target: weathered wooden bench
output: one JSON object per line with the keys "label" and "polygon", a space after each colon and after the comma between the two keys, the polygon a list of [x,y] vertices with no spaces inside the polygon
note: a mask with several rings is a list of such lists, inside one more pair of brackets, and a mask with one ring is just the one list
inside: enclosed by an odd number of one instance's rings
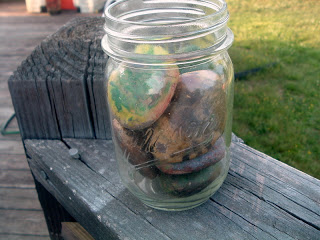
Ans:
{"label": "weathered wooden bench", "polygon": [[[70,22],[54,34],[43,41],[21,65],[9,80],[9,86],[29,164],[34,177],[39,198],[44,211],[51,239],[61,239],[61,223],[78,221],[95,239],[263,239],[320,239],[320,181],[247,146],[242,140],[234,136],[231,148],[231,167],[226,180],[221,188],[208,202],[192,210],[180,212],[167,212],[155,210],[143,205],[129,193],[121,183],[118,173],[110,134],[109,121],[105,100],[104,67],[107,59],[100,47],[100,41],[103,34],[103,18],[79,18]],[[79,155],[69,153],[70,148],[78,149]]]}

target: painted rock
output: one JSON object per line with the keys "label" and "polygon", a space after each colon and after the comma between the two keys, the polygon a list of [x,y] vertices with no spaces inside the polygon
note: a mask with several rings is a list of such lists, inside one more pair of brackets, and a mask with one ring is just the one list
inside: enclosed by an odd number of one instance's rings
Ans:
{"label": "painted rock", "polygon": [[217,164],[208,167],[200,171],[188,174],[180,175],[169,175],[162,173],[159,175],[160,185],[163,189],[165,191],[171,194],[182,197],[186,197],[201,191],[209,185],[217,178],[221,175],[223,168],[222,164],[217,163]]}
{"label": "painted rock", "polygon": [[152,133],[149,142],[150,150],[159,163],[176,163],[195,158],[200,155],[205,154],[215,142],[222,134],[224,130],[226,119],[226,94],[223,88],[223,83],[217,74],[212,71],[206,70],[192,72],[183,74],[176,90],[176,93],[167,110],[155,124],[151,127]]}
{"label": "painted rock", "polygon": [[[108,81],[108,100],[111,112],[120,123],[123,126],[129,129],[134,130],[144,129],[154,123],[164,112],[168,106],[173,96],[180,77],[178,68],[172,64],[165,69],[161,69],[158,67],[152,67],[152,69],[131,68],[120,65],[117,69],[112,72]],[[160,54],[162,50],[155,47],[153,48],[145,49],[141,47],[138,52],[144,51],[148,54]]]}
{"label": "painted rock", "polygon": [[180,163],[164,164],[157,165],[158,168],[163,172],[167,174],[174,174],[178,175],[181,174],[185,174],[200,171],[200,170],[212,165],[222,160],[225,155],[225,145],[222,135],[209,150],[208,152],[195,158],[191,160],[184,161]]}
{"label": "painted rock", "polygon": [[141,142],[144,133],[138,131],[134,131],[123,128],[115,118],[112,122],[114,133],[116,140],[122,151],[126,156],[126,157],[131,164],[135,166],[136,170],[137,170],[144,176],[150,179],[154,179],[158,174],[158,170],[153,164],[149,164],[150,160],[152,163],[153,156],[149,153],[142,150],[141,146]]}
{"label": "painted rock", "polygon": [[174,100],[176,108],[171,110],[171,116],[178,119],[178,118],[186,109],[178,109],[179,105],[188,106],[187,109],[192,108],[194,111],[189,111],[185,114],[184,114],[188,121],[183,121],[183,128],[191,129],[188,132],[192,132],[194,136],[208,136],[212,135],[212,132],[218,131],[222,133],[225,127],[227,112],[227,98],[226,93],[224,90],[224,83],[218,74],[210,70],[198,70],[200,71],[189,72],[181,75],[181,81],[176,91],[180,94],[177,94]]}

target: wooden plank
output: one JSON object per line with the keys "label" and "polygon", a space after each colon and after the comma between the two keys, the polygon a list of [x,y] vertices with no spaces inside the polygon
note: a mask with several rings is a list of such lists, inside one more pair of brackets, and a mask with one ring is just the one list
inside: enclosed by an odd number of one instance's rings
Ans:
{"label": "wooden plank", "polygon": [[2,72],[1,74],[1,78],[2,78],[0,82],[0,87],[1,91],[3,89],[8,89],[8,86],[6,80],[10,77],[11,73],[12,72]]}
{"label": "wooden plank", "polygon": [[62,225],[62,237],[66,240],[94,240],[94,239],[79,223],[75,222],[63,222]]}
{"label": "wooden plank", "polygon": [[34,52],[34,53],[29,56],[30,60],[31,70],[33,74],[34,78],[33,80],[34,84],[33,88],[35,89],[38,99],[39,103],[38,111],[37,111],[41,120],[39,123],[41,123],[43,128],[43,132],[41,136],[42,138],[46,138],[55,139],[60,138],[60,134],[55,112],[54,111],[54,107],[51,102],[50,96],[48,95],[47,80],[48,73],[44,71],[43,66],[47,66],[48,63],[42,58],[43,55],[41,47],[37,47]]}
{"label": "wooden plank", "polygon": [[6,53],[4,54],[2,54],[2,59],[4,59],[6,60],[2,61],[3,65],[2,66],[7,68],[8,66],[10,70],[12,70],[16,69],[17,66],[25,59],[29,52],[27,54],[27,50],[25,54],[15,55],[11,53],[11,54],[6,51]]}
{"label": "wooden plank", "polygon": [[[216,213],[218,209],[223,214],[238,225],[242,227],[253,236],[259,239],[267,239],[276,238],[280,236],[284,238],[294,238],[299,235],[303,239],[307,239],[320,233],[320,206],[319,202],[320,196],[320,181],[296,170],[295,174],[287,172],[295,171],[290,167],[279,162],[281,167],[277,170],[268,168],[268,162],[272,161],[275,165],[278,161],[269,157],[267,161],[258,156],[262,154],[240,142],[232,143],[232,162],[228,177],[219,192],[211,199],[214,204],[206,204],[205,206],[211,211]],[[66,139],[66,142],[72,147],[79,149],[82,158],[85,159],[87,164],[98,173],[103,173],[103,176],[119,188],[119,180],[116,176],[116,171],[114,162],[108,161],[102,161],[103,158],[116,159],[111,154],[113,148],[108,148],[105,141],[99,141]],[[243,162],[247,162],[254,167],[244,166]],[[279,178],[281,170],[285,178]],[[142,209],[138,214],[145,215]],[[302,176],[297,181],[296,175]],[[165,226],[162,231],[164,231],[169,226]],[[156,215],[155,219],[160,219]],[[155,221],[154,224],[160,223]],[[239,152],[243,152],[241,156]]]}
{"label": "wooden plank", "polygon": [[34,188],[34,183],[30,170],[1,170],[0,168],[0,188]]}
{"label": "wooden plank", "polygon": [[18,154],[24,154],[24,149],[21,141],[7,140],[5,141],[0,141],[0,152],[3,153],[15,155]]}
{"label": "wooden plank", "polygon": [[8,235],[33,235],[41,237],[47,237],[48,234],[43,215],[42,211],[34,211],[12,210],[6,210],[0,209],[0,233]]}
{"label": "wooden plank", "polygon": [[[20,17],[12,16],[1,17],[0,29],[5,30],[9,29],[13,32],[18,32],[23,33],[31,31],[46,31],[53,32],[57,30],[60,26],[64,24],[71,19],[75,17],[75,15],[71,14],[63,14],[58,16],[60,17],[52,19],[54,18],[49,16],[41,17],[37,14],[38,15],[28,16],[22,16],[22,12],[20,12]],[[4,31],[0,31],[3,35],[1,36],[5,36],[5,32]],[[16,28],[12,28],[12,25],[16,26]]]}
{"label": "wooden plank", "polygon": [[[35,46],[41,42],[46,36],[57,30],[59,26],[63,24],[68,20],[74,17],[74,15],[61,15],[57,18],[53,18],[49,16],[42,17],[34,16],[22,17],[20,12],[18,17],[1,17],[0,24],[0,37],[2,44],[0,47],[0,123],[8,119],[14,111],[11,102],[7,84],[9,76],[27,56],[31,53]],[[13,207],[16,202],[19,208],[23,207],[20,203],[20,199],[15,199],[10,193],[15,194],[17,190],[25,194],[25,187],[34,188],[34,185],[24,184],[25,174],[21,171],[11,171],[4,175],[1,171],[0,184],[5,187],[0,187],[0,194],[3,193],[0,197],[0,208]],[[6,149],[15,148],[11,143],[17,140],[17,146],[22,146],[19,136],[7,135],[9,136],[0,136],[0,170],[21,170],[25,169],[27,162],[24,155],[18,155],[11,152],[7,154],[2,151]],[[49,239],[46,233],[46,237],[32,234],[21,234],[13,233],[7,234],[0,231],[0,239],[25,239]],[[47,92],[41,84],[47,81],[38,82],[36,82],[37,97],[42,96],[39,94]],[[44,103],[39,105],[34,104],[34,110],[41,110],[40,113],[44,110],[50,109]],[[23,112],[28,114],[28,108],[31,105],[27,102],[21,106],[27,111]],[[31,68],[33,75],[37,77],[40,73],[36,72],[38,69]],[[22,86],[19,98],[27,93]],[[34,121],[30,121],[31,128],[38,124]],[[29,206],[28,194],[26,196],[26,204]],[[9,140],[9,145],[1,140]],[[50,113],[44,116],[50,119]],[[6,204],[12,204],[12,206],[5,205],[4,200],[6,200]],[[20,156],[23,158],[23,162],[19,161]],[[12,128],[16,126],[14,124],[8,127]],[[29,227],[27,221],[24,227]],[[20,118],[27,117],[22,114]],[[34,191],[34,189],[28,189],[26,190]],[[1,11],[6,11],[4,7]],[[8,191],[7,194],[2,191]],[[28,96],[24,98],[32,98]],[[41,60],[44,64],[43,58]],[[11,184],[6,184],[8,182]]]}
{"label": "wooden plank", "polygon": [[[49,138],[53,139],[61,137],[60,136],[57,123],[49,98],[46,83],[46,76],[45,72],[38,69],[39,64],[36,58],[37,55],[41,55],[41,49],[38,47],[22,64],[15,73],[9,80],[9,87],[12,98],[12,100],[20,127],[20,131],[23,138],[29,137],[32,138]],[[36,121],[37,125],[34,124]]]}
{"label": "wooden plank", "polygon": [[2,107],[6,108],[12,108],[13,110],[11,98],[10,97],[9,92],[10,91],[4,90],[0,92],[4,92],[6,91],[6,94],[4,94],[0,95],[0,111]]}
{"label": "wooden plank", "polygon": [[43,212],[45,216],[51,240],[62,240],[61,233],[61,222],[65,221],[72,222],[70,221],[75,221],[74,219],[52,195],[35,179],[35,184],[39,199],[41,205],[43,209]]}
{"label": "wooden plank", "polygon": [[19,188],[21,189],[7,188],[0,188],[0,209],[13,210],[37,211],[42,211],[40,204],[38,200],[37,193],[35,189],[27,189]]}
{"label": "wooden plank", "polygon": [[107,105],[106,95],[107,89],[106,90],[105,68],[108,58],[101,48],[101,39],[104,34],[101,22],[96,30],[96,35],[94,40],[91,46],[90,45],[89,60],[88,75],[87,79],[88,89],[90,100],[91,105],[90,105],[93,118],[94,127],[96,138],[101,139],[111,139],[110,122]]}
{"label": "wooden plank", "polygon": [[[0,65],[7,69],[14,70],[18,64],[22,61],[43,38],[53,31],[64,22],[56,23],[54,21],[43,18],[20,18],[18,19],[9,17],[1,19],[0,29],[1,29],[0,33],[7,35],[2,38],[5,47],[0,49],[0,55],[4,57],[1,59],[7,59]],[[40,110],[40,114],[47,110],[50,110],[50,106],[46,105],[46,98],[42,99],[42,104],[37,104],[39,101],[36,101],[33,108],[32,103],[24,104],[28,99],[38,99],[39,97],[35,92],[39,93],[47,91],[42,89],[41,81],[36,87],[33,85],[27,84],[28,86],[21,86],[22,82],[18,82],[16,86],[18,89],[20,85],[22,89],[19,93],[16,88],[16,95],[19,103],[18,108],[24,110],[19,115],[22,122],[31,122],[23,129],[33,129],[34,122],[38,122],[40,130],[47,122],[51,127],[51,119],[55,119],[48,114],[45,114],[41,117],[27,118],[31,115],[30,111]],[[34,81],[33,76],[37,77],[34,75],[29,75],[31,79],[28,80]],[[50,132],[50,127],[48,131],[40,131],[43,133]],[[32,89],[27,89],[29,85]],[[16,23],[20,21],[20,25]],[[27,60],[24,64],[28,64]],[[29,70],[33,68],[26,68]],[[57,135],[52,136],[56,137]]]}
{"label": "wooden plank", "polygon": [[0,233],[0,240],[50,240],[49,236],[47,235],[42,235],[44,236],[39,235],[29,234],[20,234]]}
{"label": "wooden plank", "polygon": [[[289,240],[294,238],[282,233],[273,227],[266,229],[254,227],[254,223],[246,220],[225,207],[221,207],[221,202],[211,201],[193,210],[173,213],[154,210],[143,205],[128,192],[121,184],[116,168],[115,158],[111,141],[93,140],[81,140],[67,139],[68,144],[81,150],[81,158],[85,163],[71,159],[67,153],[67,148],[63,149],[63,143],[55,141],[46,141],[26,140],[27,153],[32,157],[31,162],[36,162],[32,169],[40,168],[47,173],[50,184],[43,182],[62,203],[89,232],[94,238],[105,224],[97,229],[90,225],[92,219],[100,219],[103,223],[107,221],[109,228],[118,233],[122,221],[126,222],[131,229],[146,221],[152,226],[156,226],[158,232],[145,230],[147,239],[156,237],[158,239],[166,238],[177,239],[208,239],[212,238],[231,239],[272,239],[273,234],[285,235]],[[290,222],[298,229],[305,228],[311,237],[318,233],[315,229],[295,219]],[[82,211],[88,210],[94,215],[86,215],[86,220],[75,214],[75,210],[70,208],[84,202],[88,204],[81,207]],[[122,239],[133,234],[125,227],[121,229]],[[135,214],[136,220],[129,219],[127,213],[122,211],[122,207]],[[281,210],[275,209],[285,219],[290,219],[289,215]],[[251,195],[254,204],[260,199],[255,196]],[[114,208],[118,209],[117,213],[109,214]],[[61,191],[68,197],[61,197]],[[89,179],[91,181],[81,182],[85,179]],[[51,154],[54,155],[55,163],[53,161]],[[68,180],[68,188],[64,182]],[[239,217],[238,222],[233,219]],[[192,229],[191,233],[185,229]],[[223,201],[228,201],[227,196]],[[116,202],[121,206],[115,206]],[[165,233],[162,237],[159,233]],[[78,183],[69,183],[74,181]],[[115,219],[113,214],[117,215]],[[139,233],[139,227],[136,231]]]}
{"label": "wooden plank", "polygon": [[[84,81],[87,64],[87,56],[89,45],[91,43],[82,42],[81,46],[77,47],[77,43],[71,39],[69,40],[65,39],[66,43],[64,43],[62,39],[56,39],[54,38],[47,41],[42,42],[41,47],[43,50],[44,55],[53,68],[52,71],[53,76],[49,80],[50,89],[49,90],[51,96],[52,96],[62,136],[77,137],[85,137],[92,138],[94,135],[90,118],[88,107],[86,87]],[[78,57],[75,62],[73,55],[67,52],[70,48],[74,51],[78,51]]]}
{"label": "wooden plank", "polygon": [[10,106],[3,106],[2,108],[1,106],[0,118],[1,116],[1,121],[4,121],[10,117],[14,112],[13,108]]}
{"label": "wooden plank", "polygon": [[[71,159],[68,153],[68,149],[61,141],[45,141],[25,140],[28,154],[31,158],[30,165],[34,174],[41,184],[46,187],[76,220],[96,239],[124,239],[127,235],[132,239],[150,239],[150,236],[156,234],[161,239],[169,239],[167,236],[157,229],[146,220],[137,215],[116,199],[117,198],[108,192],[108,186],[110,183],[104,178],[94,172],[82,162]],[[49,178],[43,179],[41,176],[41,171],[45,172]],[[83,196],[82,191],[86,188],[86,192]],[[78,169],[74,172],[73,173],[73,169]],[[55,161],[53,169],[53,161]]]}
{"label": "wooden plank", "polygon": [[[12,102],[10,97],[10,93],[9,93],[8,89],[0,89],[0,95],[1,103],[1,107],[8,107],[12,106]],[[2,110],[0,113],[0,117],[2,114]]]}
{"label": "wooden plank", "polygon": [[[237,160],[240,160],[246,166],[254,168],[257,172],[264,172],[268,176],[272,176],[276,178],[282,182],[288,182],[296,188],[294,189],[298,189],[311,198],[319,203],[320,203],[320,194],[314,195],[315,191],[320,187],[320,181],[317,179],[294,168],[271,157],[248,146],[244,144],[239,143],[235,149],[232,156]],[[258,158],[259,164],[255,164],[256,159]],[[309,188],[303,188],[308,184]]]}
{"label": "wooden plank", "polygon": [[[12,103],[14,107],[14,112],[16,112],[16,116],[21,134],[21,135],[26,134],[28,134],[29,124],[23,124],[25,123],[29,123],[29,121],[27,121],[27,117],[30,115],[28,114],[25,115],[24,112],[28,111],[26,109],[25,102],[26,104],[25,97],[25,93],[21,87],[20,88],[21,84],[20,85],[21,80],[20,77],[16,76],[16,77],[11,76],[9,79],[9,88],[12,99]],[[14,80],[19,79],[18,82]],[[13,97],[16,96],[18,97]]]}
{"label": "wooden plank", "polygon": [[[80,18],[73,20],[63,27],[59,31],[43,41],[21,65],[9,80],[9,88],[23,138],[34,138],[57,139],[61,137],[92,138],[110,139],[111,135],[109,125],[109,120],[105,97],[106,92],[105,88],[104,69],[106,58],[99,44],[103,35],[103,27],[104,20],[100,17],[96,18]],[[35,127],[34,122],[38,123]],[[23,55],[25,50],[22,50]]]}
{"label": "wooden plank", "polygon": [[[9,154],[0,152],[0,169],[3,170],[28,170],[29,168],[29,166],[28,166],[25,154]],[[21,144],[22,146],[22,143],[18,143]],[[1,140],[0,142],[1,144]]]}
{"label": "wooden plank", "polygon": [[35,87],[34,78],[31,72],[29,74],[29,76],[23,75],[31,71],[31,67],[25,62],[25,67],[19,67],[17,72],[9,79],[9,87],[12,98],[12,100],[18,121],[19,126],[22,137],[38,138],[44,134],[43,123],[40,115],[40,111],[38,111],[39,101]]}
{"label": "wooden plank", "polygon": [[[0,134],[0,141],[5,141],[9,140],[10,141],[15,141],[18,143],[16,144],[21,144],[21,137],[19,133],[15,134],[11,134],[5,135]],[[12,128],[14,127],[9,127],[8,126],[7,131],[19,131],[18,127]],[[1,145],[1,142],[0,143]]]}
{"label": "wooden plank", "polygon": [[62,136],[93,138],[95,135],[93,127],[93,120],[92,111],[89,107],[93,104],[90,101],[87,83],[90,49],[98,32],[102,36],[102,30],[103,18],[78,18],[71,21],[48,39],[42,42],[41,46],[45,55],[49,62],[59,73],[50,79],[50,94],[54,97],[56,109],[60,125]]}
{"label": "wooden plank", "polygon": [[[304,214],[303,210],[298,213],[298,215],[293,215],[289,212],[282,209],[281,204],[277,205],[269,200],[263,201],[264,197],[258,198],[253,191],[249,192],[243,189],[243,184],[239,184],[239,178],[233,178],[229,175],[225,183],[216,195],[215,195],[210,199],[219,205],[219,211],[225,212],[225,216],[229,218],[234,222],[253,234],[258,239],[313,239],[319,234],[319,230],[315,229],[313,223],[306,223],[304,219],[302,218]],[[214,212],[217,208],[209,208],[210,211]],[[315,217],[315,222],[317,221],[317,217]],[[264,234],[258,233],[263,232]]]}

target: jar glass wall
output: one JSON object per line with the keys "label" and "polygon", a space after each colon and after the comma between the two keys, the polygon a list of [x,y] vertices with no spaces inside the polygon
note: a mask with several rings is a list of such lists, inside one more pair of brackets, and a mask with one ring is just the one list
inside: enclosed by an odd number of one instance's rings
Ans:
{"label": "jar glass wall", "polygon": [[144,203],[154,208],[166,210],[182,210],[195,207],[206,201],[223,183],[229,169],[233,96],[233,67],[227,51],[233,40],[232,32],[227,28],[228,13],[225,2],[221,0],[209,1],[178,1],[156,0],[132,1],[119,1],[105,9],[106,26],[106,34],[102,41],[102,47],[110,57],[106,70],[107,88],[107,96],[116,155],[122,180],[128,189]]}

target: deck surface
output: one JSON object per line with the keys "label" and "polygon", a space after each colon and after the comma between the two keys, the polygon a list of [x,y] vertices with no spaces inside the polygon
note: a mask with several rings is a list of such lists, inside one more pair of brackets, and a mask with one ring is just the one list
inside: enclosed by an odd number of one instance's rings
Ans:
{"label": "deck surface", "polygon": [[[11,240],[18,239],[25,240],[29,239],[40,240],[50,239],[48,233],[44,217],[39,203],[37,197],[35,188],[31,174],[25,157],[20,135],[8,135],[4,136],[0,135],[0,239]],[[52,17],[45,13],[37,14],[27,14],[24,2],[0,2],[0,38],[2,43],[0,47],[0,124],[4,123],[14,112],[8,88],[7,81],[9,77],[20,64],[45,37],[53,33],[61,26],[74,17],[86,15],[73,12],[65,12],[60,15]],[[17,122],[14,120],[10,125],[8,130],[13,130],[17,129]]]}

